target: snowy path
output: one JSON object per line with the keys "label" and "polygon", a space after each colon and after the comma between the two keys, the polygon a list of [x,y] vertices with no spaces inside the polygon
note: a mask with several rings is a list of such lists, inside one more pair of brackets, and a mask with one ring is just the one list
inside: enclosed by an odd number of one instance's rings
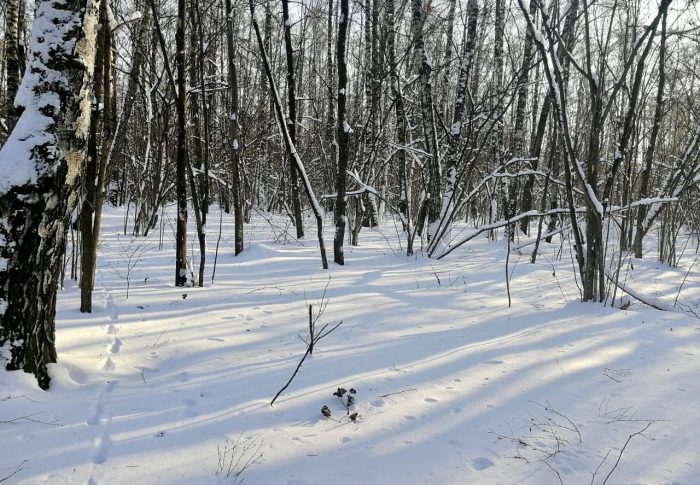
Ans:
{"label": "snowy path", "polygon": [[[438,261],[400,256],[396,241],[369,231],[362,233],[363,247],[347,249],[347,267],[322,271],[314,243],[269,243],[264,223],[250,229],[254,242],[240,258],[220,252],[216,283],[202,288],[172,288],[172,251],[167,243],[160,253],[157,239],[146,241],[141,264],[132,272],[130,298],[125,298],[125,269],[118,241],[145,244],[115,235],[122,215],[111,212],[101,250],[94,314],[78,313],[79,291],[73,286],[60,295],[58,321],[59,364],[52,369],[54,388],[47,394],[34,389],[28,376],[0,372],[1,420],[30,416],[11,425],[0,423],[0,441],[11,444],[0,460],[0,477],[10,473],[23,459],[28,461],[12,483],[142,484],[235,483],[234,478],[216,474],[221,453],[238,443],[234,456],[252,464],[241,474],[246,483],[304,485],[352,482],[367,484],[511,484],[588,483],[600,464],[594,483],[602,483],[629,436],[652,424],[643,434],[632,438],[608,483],[700,484],[699,442],[700,430],[700,322],[679,313],[662,313],[635,305],[627,312],[578,302],[569,261],[550,263],[516,264],[512,280],[513,306],[508,309],[503,280],[504,251],[500,243],[476,242],[456,258]],[[320,323],[344,322],[338,330],[322,341],[273,408],[268,402],[289,377],[305,349],[299,337],[306,330],[309,302],[317,309],[325,290],[329,303]],[[631,277],[640,290],[671,298],[682,271],[641,265]],[[357,389],[354,422],[333,392],[340,387]],[[688,284],[688,302],[699,302],[697,279]],[[229,223],[221,248],[231,247]],[[332,419],[321,416],[321,406],[328,405]],[[545,248],[550,261],[557,248]]]}

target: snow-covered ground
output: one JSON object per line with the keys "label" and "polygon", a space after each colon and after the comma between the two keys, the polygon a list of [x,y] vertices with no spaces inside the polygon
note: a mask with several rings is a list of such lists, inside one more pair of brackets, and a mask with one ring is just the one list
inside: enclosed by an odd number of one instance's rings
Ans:
{"label": "snow-covered ground", "polygon": [[[537,265],[529,264],[530,245],[510,258],[512,306],[508,308],[505,284],[505,243],[477,239],[442,261],[404,256],[391,221],[381,231],[363,230],[360,247],[346,249],[346,266],[322,270],[315,239],[296,243],[285,219],[275,216],[271,225],[258,215],[246,230],[246,251],[239,257],[232,256],[232,220],[225,216],[214,285],[210,282],[218,225],[218,210],[210,214],[207,280],[204,288],[174,288],[173,227],[165,223],[165,244],[160,252],[158,230],[146,239],[120,235],[123,210],[106,211],[92,315],[79,314],[79,288],[69,280],[59,296],[57,322],[58,364],[52,366],[52,390],[38,391],[30,375],[0,371],[0,479],[17,471],[6,483],[153,484],[245,483],[258,484],[605,484],[700,484],[700,320],[687,314],[700,311],[700,264],[693,267],[690,247],[677,269],[656,263],[654,255],[627,267],[626,282],[638,292],[673,304],[682,282],[679,302],[687,312],[658,312],[635,302],[626,310],[580,303],[567,245],[544,245]],[[271,408],[270,400],[288,380],[304,353],[309,306],[327,305],[317,325],[344,323],[319,343],[288,388]],[[357,390],[349,412],[334,392],[340,387]],[[332,227],[327,218],[326,246],[332,248]],[[129,258],[132,265],[128,300],[126,292]],[[332,411],[329,419],[320,412],[325,404]]]}

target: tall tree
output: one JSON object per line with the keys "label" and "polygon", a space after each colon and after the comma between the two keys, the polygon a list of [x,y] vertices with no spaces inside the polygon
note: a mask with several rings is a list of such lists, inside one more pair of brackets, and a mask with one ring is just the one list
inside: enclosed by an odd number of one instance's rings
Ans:
{"label": "tall tree", "polygon": [[186,69],[186,60],[185,56],[186,48],[185,32],[186,26],[186,0],[177,0],[176,49],[175,60],[177,72],[176,106],[177,114],[177,136],[176,169],[177,214],[176,229],[176,249],[175,282],[176,286],[184,286],[188,284],[187,249],[187,220],[188,214],[186,176],[188,159],[187,161],[186,124],[186,98],[187,94]]}
{"label": "tall tree", "polygon": [[403,228],[406,235],[407,248],[405,253],[409,256],[413,254],[413,243],[415,231],[412,226],[412,197],[411,184],[412,174],[411,165],[406,156],[406,152],[403,148],[408,144],[408,135],[407,122],[402,89],[401,88],[401,78],[399,74],[399,64],[396,52],[396,44],[397,30],[395,6],[394,0],[385,0],[385,22],[387,33],[387,56],[391,90],[395,111],[396,137],[399,148],[396,154],[398,169],[399,199],[398,205],[403,221]]}
{"label": "tall tree", "polygon": [[104,200],[98,198],[98,192],[102,192],[102,187],[97,185],[104,182],[104,177],[98,182],[98,174],[104,174],[103,164],[108,159],[100,149],[98,129],[102,120],[102,137],[105,142],[110,141],[111,129],[110,109],[112,100],[111,93],[111,31],[107,13],[108,8],[106,0],[100,7],[100,25],[98,30],[93,81],[93,96],[90,129],[88,141],[88,156],[83,177],[83,188],[84,196],[80,211],[81,249],[81,299],[80,312],[92,312],[92,294],[94,283],[98,235],[95,231],[95,220],[99,225],[99,217],[95,217],[97,206],[102,204]]}
{"label": "tall tree", "polygon": [[346,100],[347,96],[347,68],[345,55],[349,20],[349,5],[348,0],[340,0],[340,20],[338,26],[338,35],[336,52],[338,72],[338,89],[337,94],[338,108],[337,136],[339,148],[338,152],[336,189],[335,215],[334,258],[335,264],[345,265],[343,245],[347,221],[347,202],[346,197],[347,175],[349,152],[349,139],[351,128],[347,120]]}
{"label": "tall tree", "polygon": [[241,161],[240,123],[238,81],[234,43],[234,36],[233,13],[231,0],[225,0],[226,19],[227,55],[227,70],[229,89],[229,103],[228,130],[229,138],[228,145],[231,163],[231,172],[233,196],[234,222],[234,250],[236,256],[244,250],[243,229],[242,186],[240,165]]}
{"label": "tall tree", "polygon": [[[411,24],[412,41],[415,52],[415,60],[418,67],[418,76],[421,113],[426,156],[427,178],[423,211],[427,225],[427,238],[430,243],[438,228],[441,205],[441,168],[439,150],[437,140],[437,132],[432,87],[432,66],[425,43],[424,28],[426,17],[426,11],[422,0],[411,0],[412,11]],[[423,226],[419,221],[419,227]]]}
{"label": "tall tree", "polygon": [[282,105],[273,75],[271,64],[265,48],[262,33],[261,35],[259,24],[256,18],[254,0],[248,1],[254,31],[262,61],[264,71],[267,78],[271,93],[279,131],[281,135],[286,148],[291,153],[294,158],[295,164],[301,178],[308,198],[317,223],[317,235],[322,262],[323,269],[328,269],[328,265],[323,236],[323,211],[316,198],[303,163],[289,134]]}
{"label": "tall tree", "polygon": [[46,365],[56,361],[55,334],[55,308],[63,255],[66,243],[65,233],[77,200],[76,187],[86,159],[86,148],[91,116],[90,97],[91,80],[95,55],[96,30],[100,2],[96,0],[38,0],[30,40],[30,69],[26,72],[19,90],[18,103],[24,110],[0,154],[0,347],[5,346],[11,350],[7,369],[34,373],[41,389],[48,389],[51,380]]}
{"label": "tall tree", "polygon": [[[284,39],[286,59],[287,75],[288,129],[292,142],[298,149],[297,130],[297,121],[296,78],[295,73],[294,50],[292,42],[292,26],[290,16],[288,0],[282,0],[284,32]],[[304,230],[298,178],[299,178],[298,172],[291,153],[287,152],[290,181],[292,209],[296,228],[296,237],[301,239],[304,235]]]}
{"label": "tall tree", "polygon": [[[659,53],[659,76],[656,95],[655,106],[651,132],[649,136],[648,146],[644,155],[643,169],[640,178],[640,188],[639,192],[640,198],[649,196],[652,165],[655,153],[661,125],[664,107],[664,94],[666,86],[666,51],[667,29],[667,15],[665,11],[662,20],[662,26]],[[643,255],[643,239],[645,231],[644,223],[648,212],[647,207],[643,205],[638,208],[634,238],[633,246],[634,256],[640,259]]]}

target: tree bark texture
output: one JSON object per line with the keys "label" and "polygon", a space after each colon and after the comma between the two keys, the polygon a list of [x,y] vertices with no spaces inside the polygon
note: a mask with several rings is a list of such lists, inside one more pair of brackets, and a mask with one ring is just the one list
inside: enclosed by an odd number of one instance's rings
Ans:
{"label": "tree bark texture", "polygon": [[[0,343],[10,351],[7,369],[34,373],[41,389],[49,389],[50,377],[46,365],[56,361],[55,336],[55,308],[67,227],[78,197],[76,187],[85,162],[91,113],[90,98],[91,80],[95,55],[96,29],[100,2],[96,0],[67,0],[60,3],[44,0],[38,2],[31,37],[30,65],[19,89],[18,101],[24,110],[9,138],[0,152]],[[51,49],[46,49],[43,43],[51,43]]]}
{"label": "tree bark texture", "polygon": [[338,90],[337,94],[338,108],[337,136],[339,149],[338,154],[336,186],[335,219],[336,229],[334,239],[334,263],[344,265],[344,253],[343,246],[347,220],[347,203],[346,196],[347,176],[346,172],[348,167],[350,126],[347,120],[346,102],[347,76],[347,70],[345,54],[348,28],[349,4],[348,0],[340,0],[340,17],[336,52],[338,71]]}

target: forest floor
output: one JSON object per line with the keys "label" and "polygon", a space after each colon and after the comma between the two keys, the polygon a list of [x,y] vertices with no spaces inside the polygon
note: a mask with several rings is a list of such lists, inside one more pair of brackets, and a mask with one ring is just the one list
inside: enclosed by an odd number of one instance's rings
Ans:
{"label": "forest floor", "polygon": [[[505,282],[506,244],[478,238],[441,261],[404,255],[392,221],[380,230],[362,230],[359,247],[346,247],[346,266],[322,270],[315,238],[295,242],[288,220],[276,215],[269,222],[257,214],[246,230],[246,252],[234,258],[232,218],[225,214],[214,283],[210,282],[219,222],[218,208],[211,212],[205,287],[174,288],[173,225],[166,220],[162,250],[157,229],[147,239],[121,235],[124,209],[108,209],[105,215],[92,314],[79,313],[79,288],[69,278],[58,298],[57,330],[58,364],[51,365],[52,387],[48,393],[38,390],[29,374],[0,372],[0,479],[14,473],[6,483],[147,484],[237,483],[306,485],[317,484],[700,484],[700,320],[691,313],[700,314],[700,263],[693,266],[694,248],[688,247],[677,269],[656,262],[652,239],[647,259],[624,264],[622,279],[637,292],[673,304],[678,293],[678,311],[656,311],[635,301],[625,310],[580,301],[567,243],[543,244],[537,264],[529,264],[531,245],[510,254],[512,306],[508,306]],[[316,325],[340,326],[318,343],[288,388],[271,407],[270,400],[289,379],[305,351],[309,304],[325,308]],[[354,403],[346,410],[346,399],[332,395],[340,387],[356,390]],[[332,249],[332,226],[327,218],[326,245]],[[193,242],[194,266],[198,265],[197,244]]]}

